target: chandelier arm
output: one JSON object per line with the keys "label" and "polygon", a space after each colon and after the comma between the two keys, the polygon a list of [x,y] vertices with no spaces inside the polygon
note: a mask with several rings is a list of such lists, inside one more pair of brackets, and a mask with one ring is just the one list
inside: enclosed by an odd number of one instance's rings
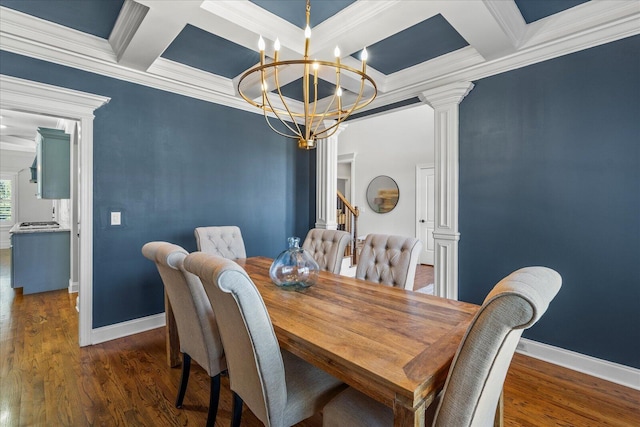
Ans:
{"label": "chandelier arm", "polygon": [[[327,135],[324,137],[328,137],[334,134],[337,129],[340,123],[342,123],[345,119],[349,117],[356,108],[358,104],[362,98],[364,91],[365,80],[364,76],[361,80],[361,84],[358,95],[355,101],[342,119],[339,113],[338,118],[334,124],[324,130],[320,135]],[[327,134],[331,129],[335,129],[331,134]],[[369,101],[360,108],[364,107],[366,105],[371,101]]]}
{"label": "chandelier arm", "polygon": [[[269,111],[273,112],[277,119],[287,128],[294,134],[299,134],[301,131],[298,126],[294,119],[292,119],[298,130],[298,132],[291,127],[287,122],[287,121],[280,117],[279,110],[273,107],[270,99],[268,95],[266,97],[267,103],[269,106]],[[271,128],[275,130],[271,124],[267,117],[267,110],[263,108],[264,115]],[[292,138],[297,138],[293,136],[289,136],[281,132],[275,131],[278,133],[285,136]],[[287,111],[289,111],[287,106],[284,104]]]}
{"label": "chandelier arm", "polygon": [[[309,124],[310,134],[316,135],[316,132],[321,123],[323,118],[327,111],[321,116],[317,116],[316,113],[318,99],[318,85],[317,70],[315,70],[314,77],[314,97],[313,110],[311,116],[311,120]],[[317,117],[321,118],[315,128],[311,130],[313,127],[314,119]]]}
{"label": "chandelier arm", "polygon": [[[276,129],[271,123],[268,116],[265,113],[264,117],[266,122],[271,129],[272,130],[276,133],[284,137],[292,139],[296,139],[300,137],[297,135],[290,135]],[[279,121],[282,123],[281,119]]]}
{"label": "chandelier arm", "polygon": [[290,126],[281,118],[276,109],[274,109],[272,105],[268,96],[267,97],[270,107],[272,111],[276,116],[292,133],[297,134],[300,138],[302,135],[302,131],[295,118],[289,107],[285,101],[281,91],[279,80],[279,75],[278,66],[276,65],[272,68],[274,68],[274,80],[280,100],[291,120],[297,129],[295,130]]}
{"label": "chandelier arm", "polygon": [[[314,130],[314,134],[319,135],[316,133],[320,125],[324,120],[327,116],[327,115],[337,96],[337,87],[339,87],[339,71],[337,71],[337,75],[338,75],[336,83],[336,90],[333,95],[330,103],[328,103],[327,107],[321,117],[322,119],[319,121]],[[340,117],[340,104],[338,107],[338,117]],[[320,135],[324,133],[324,131],[319,133]],[[339,70],[339,68],[336,69]]]}
{"label": "chandelier arm", "polygon": [[326,118],[331,106],[332,106],[335,100],[336,96],[335,94],[334,94],[331,101],[328,105],[323,114],[317,117],[320,117],[320,119],[316,125],[315,130],[314,128],[313,133],[316,135],[323,134],[324,132],[317,133],[318,128],[319,128],[321,123],[323,123]]}
{"label": "chandelier arm", "polygon": [[[305,140],[309,140],[311,131],[309,124],[309,78],[308,74],[309,70],[308,58],[305,54],[305,61],[303,75],[303,101],[304,113],[305,135]],[[308,51],[308,43],[306,49]]]}
{"label": "chandelier arm", "polygon": [[[339,87],[340,79],[339,65],[336,69],[337,78],[336,76],[336,90],[333,95],[331,100],[328,104],[324,112],[320,117],[320,119],[313,130],[314,135],[323,134],[324,132],[317,133],[321,123],[323,123],[337,96],[337,91]],[[314,106],[314,117],[315,115],[315,107],[317,104],[317,87],[316,89],[316,98]],[[340,116],[340,103],[338,103],[338,116]],[[337,98],[340,99],[340,97]]]}

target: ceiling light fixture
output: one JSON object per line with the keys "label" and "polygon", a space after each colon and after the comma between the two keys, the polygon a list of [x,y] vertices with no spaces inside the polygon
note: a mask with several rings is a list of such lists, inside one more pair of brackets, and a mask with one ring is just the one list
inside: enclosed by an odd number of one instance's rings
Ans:
{"label": "ceiling light fixture", "polygon": [[[273,60],[268,63],[265,54],[265,43],[263,37],[259,39],[260,64],[244,73],[240,78],[238,84],[238,92],[246,101],[262,110],[266,121],[270,128],[280,135],[298,140],[298,146],[303,149],[315,149],[317,138],[329,138],[338,130],[338,126],[354,112],[371,103],[377,94],[377,87],[372,78],[366,74],[367,51],[365,47],[361,54],[361,70],[342,64],[340,51],[337,46],[334,51],[335,62],[309,59],[309,53],[311,30],[309,25],[310,9],[310,1],[307,0],[304,54],[303,59],[279,60],[280,46],[279,38],[275,40]],[[282,90],[283,86],[299,78],[300,73],[302,82],[302,103],[284,97]],[[319,92],[324,84],[320,81],[328,82],[331,86],[330,95],[322,98]],[[284,126],[284,131],[276,129],[271,121],[271,115],[275,116]]]}

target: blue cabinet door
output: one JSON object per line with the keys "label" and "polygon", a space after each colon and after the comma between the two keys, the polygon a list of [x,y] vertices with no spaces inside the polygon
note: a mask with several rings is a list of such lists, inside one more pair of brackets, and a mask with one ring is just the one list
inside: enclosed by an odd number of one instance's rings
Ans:
{"label": "blue cabinet door", "polygon": [[70,231],[59,231],[57,232],[46,232],[18,233],[12,234],[12,287],[16,288],[23,287],[23,294],[27,294],[67,288],[69,284],[70,272]]}
{"label": "blue cabinet door", "polygon": [[59,129],[38,128],[37,138],[36,136],[37,162],[36,172],[37,176],[37,197],[44,199],[70,199],[70,135]]}

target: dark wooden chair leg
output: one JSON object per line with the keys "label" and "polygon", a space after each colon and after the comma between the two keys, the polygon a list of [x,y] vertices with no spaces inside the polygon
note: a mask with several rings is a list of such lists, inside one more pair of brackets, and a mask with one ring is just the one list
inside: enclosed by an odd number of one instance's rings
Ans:
{"label": "dark wooden chair leg", "polygon": [[180,386],[177,398],[175,404],[176,408],[181,408],[186,390],[188,382],[190,370],[191,361],[191,357],[187,353],[183,353],[182,356],[183,361],[182,364],[182,370]]}
{"label": "dark wooden chair leg", "polygon": [[232,427],[240,427],[240,424],[242,412],[243,402],[239,395],[238,396],[234,391],[233,395],[232,414]]}
{"label": "dark wooden chair leg", "polygon": [[206,427],[214,427],[216,419],[219,401],[220,389],[220,374],[217,375],[211,378],[210,395],[210,399],[208,416],[207,420]]}

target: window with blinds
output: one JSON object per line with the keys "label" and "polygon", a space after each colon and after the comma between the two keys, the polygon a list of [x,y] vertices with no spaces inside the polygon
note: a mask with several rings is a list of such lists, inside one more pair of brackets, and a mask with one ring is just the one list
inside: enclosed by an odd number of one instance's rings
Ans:
{"label": "window with blinds", "polygon": [[0,181],[0,222],[10,223],[14,223],[13,216],[13,203],[12,180],[3,178]]}

